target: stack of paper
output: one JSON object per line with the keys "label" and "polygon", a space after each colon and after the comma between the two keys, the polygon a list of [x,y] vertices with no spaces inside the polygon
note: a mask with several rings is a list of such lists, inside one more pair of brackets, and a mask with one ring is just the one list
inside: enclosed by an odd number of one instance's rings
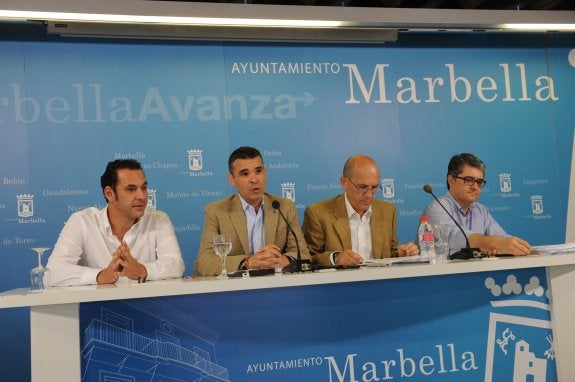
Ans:
{"label": "stack of paper", "polygon": [[366,260],[362,265],[370,267],[376,267],[389,266],[393,264],[403,264],[424,263],[428,263],[430,260],[429,256],[425,256],[417,255],[418,256],[395,257],[391,258],[377,259]]}
{"label": "stack of paper", "polygon": [[564,244],[551,245],[543,246],[536,246],[532,247],[532,253],[530,254],[546,255],[569,254],[575,254],[575,243],[566,243]]}

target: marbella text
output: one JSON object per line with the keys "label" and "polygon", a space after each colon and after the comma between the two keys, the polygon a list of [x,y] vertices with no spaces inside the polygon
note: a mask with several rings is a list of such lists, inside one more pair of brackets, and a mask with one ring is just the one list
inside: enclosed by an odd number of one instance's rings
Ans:
{"label": "marbella text", "polygon": [[365,82],[366,75],[361,73],[355,64],[343,64],[348,70],[350,95],[345,102],[349,104],[366,103],[389,104],[395,101],[399,104],[440,103],[445,95],[448,95],[448,101],[452,103],[466,103],[473,99],[487,104],[499,100],[505,102],[555,101],[559,99],[555,94],[554,83],[552,77],[545,75],[540,75],[529,82],[526,64],[522,63],[515,63],[514,68],[508,63],[502,63],[498,65],[497,76],[483,76],[473,79],[461,75],[456,72],[455,64],[449,63],[444,65],[447,73],[442,76],[417,78],[406,76],[399,77],[392,85],[386,81],[386,71],[391,69],[389,64],[377,64],[372,72],[370,81]]}
{"label": "marbella text", "polygon": [[337,357],[332,355],[328,356],[257,363],[250,363],[246,369],[246,374],[280,372],[287,369],[315,367],[321,367],[327,374],[326,382],[364,382],[387,381],[398,379],[425,377],[431,377],[436,374],[459,373],[472,372],[478,370],[473,352],[467,351],[458,353],[453,342],[445,345],[439,344],[435,345],[433,351],[428,354],[416,356],[411,355],[402,348],[395,349],[390,358],[376,361],[362,359],[356,352]]}
{"label": "marbella text", "polygon": [[[42,121],[57,125],[69,123],[78,124],[162,122],[187,122],[193,120],[208,122],[236,119],[244,120],[296,119],[300,110],[313,104],[320,94],[312,94],[307,87],[290,94],[281,89],[274,88],[255,94],[175,94],[173,90],[156,86],[145,86],[130,89],[130,94],[114,94],[103,83],[77,83],[52,88],[52,95],[39,95],[28,93],[22,83],[10,83],[7,88],[0,86],[0,116],[11,116],[12,121],[0,119],[0,123],[29,124]],[[558,100],[553,78],[544,72],[537,72],[524,63],[499,63],[481,68],[490,74],[471,72],[464,66],[447,63],[434,68],[434,76],[419,75],[411,76],[398,73],[398,68],[386,63],[379,63],[367,68],[360,68],[355,64],[340,64],[345,69],[336,75],[346,82],[346,92],[339,97],[345,105],[366,104],[438,104],[442,103],[463,104],[470,102],[490,103],[499,102],[553,102]],[[188,88],[193,89],[192,82]]]}

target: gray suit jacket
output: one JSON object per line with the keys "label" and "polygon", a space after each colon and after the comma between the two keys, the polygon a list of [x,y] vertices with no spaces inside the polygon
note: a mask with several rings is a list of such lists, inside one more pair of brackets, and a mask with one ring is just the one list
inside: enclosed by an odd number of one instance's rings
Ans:
{"label": "gray suit jacket", "polygon": [[[239,195],[235,194],[228,198],[208,204],[205,208],[204,223],[198,257],[195,266],[195,273],[204,276],[218,275],[221,271],[221,260],[214,252],[212,244],[213,235],[222,234],[229,234],[232,238],[232,249],[226,260],[226,268],[228,272],[236,271],[240,263],[249,253],[249,244],[246,220]],[[282,254],[297,258],[297,248],[296,243],[286,224],[277,211],[272,208],[272,201],[277,199],[280,203],[280,208],[298,237],[302,259],[311,259],[298,221],[297,213],[294,203],[287,199],[267,193],[264,196],[264,226],[265,244],[275,244],[281,249]]]}
{"label": "gray suit jacket", "polygon": [[[313,262],[323,265],[331,265],[329,253],[351,249],[351,237],[344,195],[342,194],[335,197],[310,205],[306,209],[302,228]],[[395,205],[379,200],[374,200],[372,204],[371,229],[372,246],[374,258],[383,258],[396,257],[398,253],[398,242],[396,233],[397,215]]]}

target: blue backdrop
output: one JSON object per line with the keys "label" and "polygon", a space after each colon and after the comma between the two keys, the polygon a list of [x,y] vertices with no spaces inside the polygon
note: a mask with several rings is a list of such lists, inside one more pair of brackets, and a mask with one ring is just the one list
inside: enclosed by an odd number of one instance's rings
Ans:
{"label": "blue backdrop", "polygon": [[[105,206],[98,180],[108,160],[131,157],[143,162],[150,187],[150,204],[168,213],[175,225],[189,275],[197,253],[205,204],[234,192],[226,179],[228,154],[241,144],[259,147],[268,169],[268,191],[295,199],[301,220],[305,206],[341,192],[338,180],[346,157],[360,152],[373,156],[381,166],[383,191],[378,197],[393,202],[398,208],[400,241],[406,242],[414,238],[419,213],[430,200],[420,187],[431,182],[437,195],[445,192],[445,176],[448,159],[457,152],[473,152],[487,164],[487,185],[481,198],[508,233],[526,238],[534,245],[564,242],[570,166],[575,115],[575,55],[573,34],[526,35],[402,33],[398,43],[377,46],[193,43],[61,40],[3,37],[0,41],[0,187],[0,287],[2,291],[29,285],[28,273],[36,261],[31,247],[53,246],[66,219],[72,213],[89,206]],[[14,349],[0,360],[8,378],[28,380],[29,323],[26,309],[0,311],[0,345]]]}

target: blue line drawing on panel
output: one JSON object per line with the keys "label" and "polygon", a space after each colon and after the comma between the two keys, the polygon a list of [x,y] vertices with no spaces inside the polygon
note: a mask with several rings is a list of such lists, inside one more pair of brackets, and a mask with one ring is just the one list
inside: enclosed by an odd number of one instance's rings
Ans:
{"label": "blue line drawing on panel", "polygon": [[81,354],[82,360],[82,380],[104,382],[138,382],[143,381],[166,382],[201,381],[230,382],[228,369],[218,364],[215,349],[215,343],[219,337],[219,333],[187,314],[180,311],[164,301],[155,297],[135,300],[117,301],[100,308],[100,317],[91,321],[84,332]]}

